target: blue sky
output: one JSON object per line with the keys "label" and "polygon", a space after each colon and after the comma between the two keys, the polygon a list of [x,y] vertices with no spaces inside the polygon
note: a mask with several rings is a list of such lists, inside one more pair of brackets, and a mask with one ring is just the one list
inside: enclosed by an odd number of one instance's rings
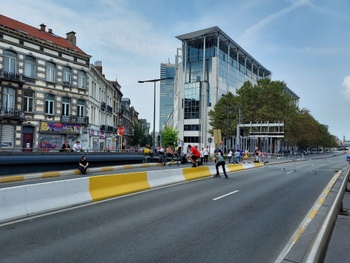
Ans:
{"label": "blue sky", "polygon": [[2,0],[1,13],[7,16],[38,28],[42,22],[56,34],[65,37],[67,32],[76,31],[77,45],[92,57],[91,62],[102,61],[104,73],[109,80],[117,80],[121,84],[124,97],[131,98],[131,103],[139,113],[139,118],[145,118],[152,123],[153,119],[153,84],[137,84],[138,80],[159,78],[160,63],[173,62],[177,48],[181,48],[181,43],[175,36],[214,26],[218,26],[265,67],[272,72],[272,80],[284,81],[300,98],[299,107],[308,109],[313,117],[322,124],[327,125],[331,134],[350,141],[350,0],[224,0],[100,0],[96,1],[88,0],[26,0],[6,1]]}

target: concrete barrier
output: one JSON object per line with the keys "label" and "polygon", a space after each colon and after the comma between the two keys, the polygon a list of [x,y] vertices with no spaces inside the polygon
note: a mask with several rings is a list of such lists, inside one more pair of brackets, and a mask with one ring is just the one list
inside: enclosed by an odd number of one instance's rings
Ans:
{"label": "concrete barrier", "polygon": [[[116,174],[95,176],[34,184],[4,188],[0,189],[0,223],[6,222],[18,219],[87,203],[95,202],[106,199],[132,193],[172,184],[211,176],[216,174],[215,166],[201,166],[196,168],[181,168],[169,170],[162,170],[142,172],[135,172],[123,174]],[[263,164],[230,164],[226,165],[226,171],[238,171],[263,166]],[[56,176],[53,172],[46,176]]]}

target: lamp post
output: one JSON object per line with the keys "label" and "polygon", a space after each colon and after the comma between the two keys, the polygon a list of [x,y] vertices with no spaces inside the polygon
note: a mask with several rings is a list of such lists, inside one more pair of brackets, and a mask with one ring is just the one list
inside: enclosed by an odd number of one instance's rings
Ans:
{"label": "lamp post", "polygon": [[154,84],[154,103],[153,120],[153,131],[152,140],[153,146],[155,149],[155,124],[156,108],[156,82],[163,81],[161,80],[174,79],[172,78],[159,78],[161,79],[146,80],[142,80],[138,81],[138,83],[153,82]]}

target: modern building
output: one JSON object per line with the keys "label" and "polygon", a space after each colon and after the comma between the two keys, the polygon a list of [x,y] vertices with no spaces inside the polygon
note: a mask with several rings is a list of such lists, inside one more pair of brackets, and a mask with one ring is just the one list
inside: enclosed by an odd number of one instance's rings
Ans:
{"label": "modern building", "polygon": [[175,64],[167,63],[161,63],[160,68],[160,77],[161,79],[165,79],[167,80],[160,81],[159,110],[159,131],[162,131],[164,126],[167,124],[167,120],[172,113],[174,109],[174,90],[175,68]]}
{"label": "modern building", "polygon": [[[208,140],[211,136],[208,131],[211,129],[208,118],[208,113],[215,105],[221,97],[229,92],[235,94],[245,81],[249,81],[254,84],[259,80],[265,78],[271,78],[271,72],[249,54],[218,27],[213,27],[177,36],[182,43],[182,48],[178,50],[175,65],[176,70],[175,84],[173,122],[174,126],[179,132],[179,136],[183,138],[185,144],[197,145],[200,148],[209,145]],[[213,150],[214,145],[210,143],[210,146]]]}
{"label": "modern building", "polygon": [[71,31],[63,38],[55,34],[52,29],[46,29],[46,25],[42,24],[37,28],[28,25],[4,16],[0,14],[0,136],[1,148],[29,151],[36,149],[47,151],[60,148],[66,139],[72,143],[87,131],[89,123],[87,114],[88,96],[88,77],[90,56],[77,46],[75,32]]}

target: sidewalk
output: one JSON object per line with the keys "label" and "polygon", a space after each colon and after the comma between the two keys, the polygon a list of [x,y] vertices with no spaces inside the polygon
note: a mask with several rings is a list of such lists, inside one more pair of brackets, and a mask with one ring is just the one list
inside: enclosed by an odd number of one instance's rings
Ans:
{"label": "sidewalk", "polygon": [[[343,210],[348,212],[349,215],[338,215],[328,248],[326,256],[325,263],[332,263],[336,262],[343,263],[350,263],[350,205],[350,192],[345,192],[343,200]],[[350,181],[347,184],[347,189],[350,189]]]}

